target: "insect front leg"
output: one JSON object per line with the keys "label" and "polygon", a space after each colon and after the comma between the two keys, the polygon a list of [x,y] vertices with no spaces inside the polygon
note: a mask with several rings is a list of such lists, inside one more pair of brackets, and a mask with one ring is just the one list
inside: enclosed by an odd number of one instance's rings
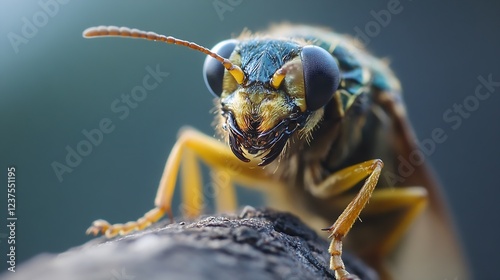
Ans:
{"label": "insect front leg", "polygon": [[[155,199],[155,207],[138,220],[122,224],[116,224],[112,225],[103,220],[98,220],[87,230],[87,234],[105,234],[108,238],[119,234],[122,235],[134,230],[142,230],[157,221],[167,213],[172,218],[171,209],[172,201],[180,166],[183,165],[184,169],[181,173],[183,177],[183,198],[188,210],[186,214],[191,215],[198,214],[202,208],[201,191],[201,175],[196,159],[200,159],[215,171],[223,172],[229,176],[237,178],[238,182],[242,182],[246,185],[258,184],[264,182],[269,183],[271,180],[269,176],[259,168],[255,168],[258,164],[244,163],[237,159],[228,147],[219,141],[195,130],[188,128],[181,130],[177,141],[168,157]],[[226,190],[218,198],[218,200],[234,200],[217,203],[221,205],[231,206],[235,204],[234,192],[230,180],[218,182],[222,185],[221,189]]]}
{"label": "insect front leg", "polygon": [[[365,206],[368,202],[375,188],[383,166],[383,162],[378,159],[373,159],[341,170],[329,176],[320,184],[309,186],[311,193],[317,197],[327,198],[351,188],[367,176],[368,176],[362,188],[341,214],[333,225],[325,230],[328,230],[332,239],[329,249],[331,255],[330,264],[330,268],[335,271],[336,278],[342,280],[357,279],[357,277],[350,274],[346,269],[341,257],[342,253],[342,240],[347,234]],[[313,182],[312,174],[306,172],[306,181]]]}

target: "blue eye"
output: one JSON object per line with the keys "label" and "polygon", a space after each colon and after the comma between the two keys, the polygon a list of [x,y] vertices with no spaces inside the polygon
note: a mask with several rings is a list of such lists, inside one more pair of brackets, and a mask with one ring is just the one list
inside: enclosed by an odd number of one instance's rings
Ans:
{"label": "blue eye", "polygon": [[[225,69],[221,63],[215,59],[209,56],[205,60],[203,68],[203,72],[205,83],[212,95],[219,98],[222,92],[222,87],[224,72]],[[212,48],[212,52],[216,53],[224,58],[229,58],[231,54],[234,50],[238,42],[237,40],[232,39],[226,40],[219,43]]]}
{"label": "blue eye", "polygon": [[327,104],[339,86],[340,76],[338,65],[332,55],[322,48],[315,46],[306,46],[302,48],[301,57],[304,75],[305,92],[307,109],[311,111],[317,110]]}

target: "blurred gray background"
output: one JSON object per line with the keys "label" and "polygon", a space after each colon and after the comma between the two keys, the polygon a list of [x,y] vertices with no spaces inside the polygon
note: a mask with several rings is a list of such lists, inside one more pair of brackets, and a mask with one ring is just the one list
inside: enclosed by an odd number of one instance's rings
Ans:
{"label": "blurred gray background", "polygon": [[[358,28],[364,32],[369,49],[378,56],[388,57],[404,88],[409,115],[420,139],[429,138],[433,129],[442,128],[449,137],[428,158],[438,173],[447,194],[477,279],[491,279],[498,274],[499,228],[500,190],[496,173],[500,156],[499,103],[500,86],[488,99],[475,104],[463,117],[454,112],[455,121],[446,121],[442,115],[456,104],[471,102],[480,76],[500,82],[499,51],[500,1],[418,1],[402,0],[388,22],[377,23],[375,13],[398,1],[259,1],[239,0],[191,1],[108,1],[104,3],[81,1],[2,1],[0,5],[0,179],[0,225],[1,271],[6,269],[6,230],[7,166],[15,166],[17,183],[17,264],[43,252],[60,252],[90,240],[83,232],[95,218],[104,218],[112,222],[123,222],[137,218],[152,207],[157,185],[166,159],[180,127],[188,124],[212,136],[212,98],[205,87],[202,76],[203,55],[184,48],[139,40],[109,39],[84,40],[80,34],[85,28],[102,24],[134,27],[179,37],[210,47],[222,40],[238,34],[246,27],[253,31],[265,29],[271,23],[286,21],[332,27],[338,32],[356,35]],[[98,128],[103,118],[109,118],[115,127],[71,172],[63,174],[61,183],[51,165],[55,161],[64,163],[68,145],[74,149],[85,138],[81,131]],[[112,103],[141,83],[148,67],[157,68],[171,74],[122,120],[110,108]],[[462,121],[455,129],[451,128],[458,117]],[[244,192],[243,196],[255,199],[255,194]]]}

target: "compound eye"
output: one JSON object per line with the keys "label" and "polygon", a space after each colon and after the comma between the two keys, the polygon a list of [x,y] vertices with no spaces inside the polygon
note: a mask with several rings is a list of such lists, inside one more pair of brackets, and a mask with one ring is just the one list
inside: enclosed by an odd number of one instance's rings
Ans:
{"label": "compound eye", "polygon": [[303,67],[306,104],[308,110],[313,111],[323,107],[332,97],[339,85],[340,79],[340,75],[338,66],[332,55],[325,50],[319,47],[310,45],[303,47],[301,54],[302,65]]}
{"label": "compound eye", "polygon": [[[222,90],[222,86],[224,74],[225,69],[221,63],[215,59],[209,56],[208,55],[204,62],[203,71],[204,79],[205,83],[212,95],[216,97],[220,97]],[[229,58],[231,54],[234,50],[238,42],[237,40],[232,39],[226,40],[219,43],[212,48],[212,52],[216,53],[224,58]]]}

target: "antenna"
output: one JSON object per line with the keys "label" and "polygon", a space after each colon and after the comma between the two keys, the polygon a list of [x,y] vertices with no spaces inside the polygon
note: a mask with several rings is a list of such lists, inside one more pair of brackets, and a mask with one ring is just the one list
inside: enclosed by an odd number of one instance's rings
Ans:
{"label": "antenna", "polygon": [[136,29],[131,29],[126,27],[108,26],[99,26],[95,27],[90,27],[83,31],[83,38],[110,37],[119,37],[143,39],[154,41],[161,41],[166,43],[184,46],[201,52],[212,57],[221,63],[224,67],[235,79],[238,84],[242,84],[246,78],[241,68],[205,47],[199,45],[195,43],[179,39],[169,36],[162,35],[152,32],[148,32]]}

